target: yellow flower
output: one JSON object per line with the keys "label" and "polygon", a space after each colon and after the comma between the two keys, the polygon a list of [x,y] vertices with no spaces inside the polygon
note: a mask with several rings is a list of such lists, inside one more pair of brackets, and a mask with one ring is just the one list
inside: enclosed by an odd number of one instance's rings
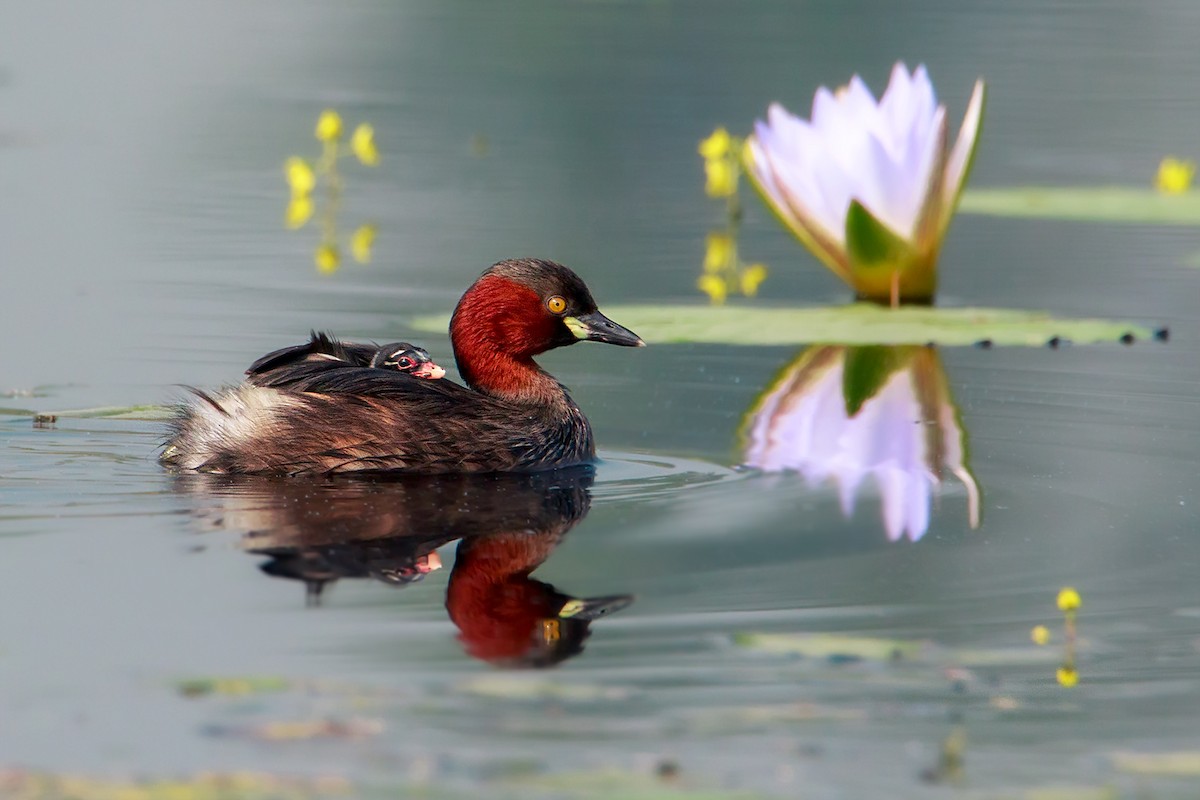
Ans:
{"label": "yellow flower", "polygon": [[351,251],[355,261],[362,264],[370,263],[372,256],[372,248],[377,230],[374,224],[365,224],[356,229],[351,238]]}
{"label": "yellow flower", "polygon": [[373,126],[367,123],[362,123],[357,126],[352,134],[350,143],[351,149],[361,163],[367,166],[376,166],[379,162],[379,155],[375,145]]}
{"label": "yellow flower", "polygon": [[1065,587],[1059,591],[1057,598],[1057,606],[1060,611],[1067,612],[1072,612],[1081,608],[1081,598],[1078,592],[1072,587]]}
{"label": "yellow flower", "polygon": [[718,127],[709,137],[700,142],[698,150],[699,154],[707,160],[721,159],[729,154],[732,139],[724,127]]}
{"label": "yellow flower", "polygon": [[723,233],[710,233],[706,238],[706,249],[704,263],[704,269],[706,273],[713,273],[721,271],[731,265],[734,255],[734,242],[730,235]]}
{"label": "yellow flower", "polygon": [[294,156],[287,159],[284,166],[285,177],[293,196],[307,195],[314,189],[316,182],[315,175],[310,165],[302,158]]}
{"label": "yellow flower", "polygon": [[768,271],[765,265],[759,264],[753,264],[745,268],[740,277],[740,283],[742,294],[751,297],[756,295],[757,289],[762,282],[767,278]]}
{"label": "yellow flower", "polygon": [[1190,188],[1196,169],[1195,161],[1188,160],[1182,160],[1171,157],[1167,157],[1161,161],[1156,178],[1156,187],[1159,192],[1166,194],[1183,194]]}
{"label": "yellow flower", "polygon": [[308,194],[293,194],[285,213],[285,224],[288,229],[295,230],[304,226],[312,216],[314,209],[313,201]]}
{"label": "yellow flower", "polygon": [[709,296],[713,304],[721,304],[725,301],[728,291],[724,280],[712,274],[707,274],[700,276],[696,285]]}
{"label": "yellow flower", "polygon": [[325,274],[329,274],[337,270],[340,263],[340,253],[336,244],[330,243],[321,243],[317,248],[314,254],[314,261],[319,271]]}
{"label": "yellow flower", "polygon": [[328,142],[335,141],[341,138],[343,130],[343,124],[340,115],[335,111],[331,109],[326,109],[320,115],[316,126],[315,133],[316,138],[323,142]]}
{"label": "yellow flower", "polygon": [[1040,645],[1044,645],[1049,642],[1051,635],[1047,627],[1043,625],[1036,625],[1031,631],[1031,638],[1034,643]]}
{"label": "yellow flower", "polygon": [[1078,684],[1079,677],[1078,673],[1074,667],[1070,665],[1065,665],[1058,668],[1056,672],[1056,679],[1059,684],[1065,687],[1072,687]]}
{"label": "yellow flower", "polygon": [[736,166],[729,159],[711,159],[705,161],[706,186],[705,191],[708,196],[716,198],[731,196],[736,193],[738,174]]}

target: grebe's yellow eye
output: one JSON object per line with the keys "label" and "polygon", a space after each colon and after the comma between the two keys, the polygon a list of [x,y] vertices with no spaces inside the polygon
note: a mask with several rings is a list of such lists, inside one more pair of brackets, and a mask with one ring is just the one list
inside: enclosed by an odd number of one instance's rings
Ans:
{"label": "grebe's yellow eye", "polygon": [[555,295],[547,299],[546,304],[547,309],[552,313],[557,314],[563,313],[566,309],[567,303],[563,297]]}

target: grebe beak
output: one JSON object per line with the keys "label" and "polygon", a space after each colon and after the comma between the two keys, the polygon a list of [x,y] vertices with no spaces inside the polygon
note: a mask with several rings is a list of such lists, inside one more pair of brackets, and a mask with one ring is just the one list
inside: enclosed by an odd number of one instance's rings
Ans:
{"label": "grebe beak", "polygon": [[557,615],[560,618],[573,618],[591,621],[603,616],[622,610],[632,604],[636,598],[632,595],[614,595],[594,598],[574,598],[567,601]]}
{"label": "grebe beak", "polygon": [[586,314],[564,317],[563,321],[571,332],[577,339],[601,342],[621,346],[641,347],[645,346],[644,341],[633,332],[610,320],[597,310]]}
{"label": "grebe beak", "polygon": [[426,362],[419,365],[412,373],[416,377],[427,379],[441,379],[446,373],[444,368],[432,362]]}

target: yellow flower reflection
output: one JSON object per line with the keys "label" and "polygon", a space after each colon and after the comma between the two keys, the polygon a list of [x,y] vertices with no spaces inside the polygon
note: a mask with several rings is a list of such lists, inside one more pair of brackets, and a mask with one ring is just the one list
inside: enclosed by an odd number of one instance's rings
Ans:
{"label": "yellow flower reflection", "polygon": [[[338,232],[345,183],[340,164],[352,156],[365,166],[377,166],[380,158],[375,142],[373,125],[361,122],[353,129],[348,145],[343,139],[345,129],[342,117],[336,110],[326,109],[319,114],[314,133],[321,145],[319,154],[311,161],[295,155],[284,162],[284,176],[290,191],[290,199],[284,215],[285,226],[293,230],[304,228],[314,217],[321,236],[313,252],[314,263],[322,274],[334,273],[340,267],[344,238]],[[373,223],[356,228],[348,243],[350,253],[359,264],[371,262],[376,229]]]}
{"label": "yellow flower reflection", "polygon": [[367,123],[361,123],[355,129],[351,137],[350,144],[351,150],[364,166],[376,166],[379,162],[379,154],[375,144],[373,126]]}
{"label": "yellow flower reflection", "polygon": [[288,229],[295,230],[301,228],[308,222],[314,211],[314,204],[310,194],[293,195],[287,207],[285,215],[285,223]]}
{"label": "yellow flower reflection", "polygon": [[340,264],[341,259],[340,252],[336,244],[328,243],[321,243],[316,249],[314,253],[314,261],[318,269],[321,273],[328,274],[337,270]]}
{"label": "yellow flower reflection", "polygon": [[728,268],[733,262],[736,256],[733,238],[727,233],[712,232],[706,238],[706,248],[704,262],[704,272],[709,273],[716,273]]}
{"label": "yellow flower reflection", "polygon": [[320,115],[315,130],[315,137],[322,142],[334,142],[341,138],[343,130],[343,121],[337,111],[330,109],[325,109]]}
{"label": "yellow flower reflection", "polygon": [[881,495],[884,527],[889,540],[919,540],[928,529],[931,499],[947,472],[956,476],[967,489],[968,521],[972,529],[979,525],[980,492],[967,463],[966,433],[961,425],[937,351],[931,347],[905,346],[854,347],[823,345],[806,349],[759,399],[744,424],[744,463],[768,472],[797,471],[813,485],[830,481],[837,485],[844,515],[851,516],[857,492],[867,476],[873,477]]}
{"label": "yellow flower reflection", "polygon": [[285,177],[290,189],[293,198],[310,194],[316,186],[316,176],[311,166],[302,158],[293,156],[287,159],[284,166]]}
{"label": "yellow flower reflection", "polygon": [[1165,194],[1182,194],[1188,191],[1191,186],[1196,170],[1196,162],[1189,160],[1182,160],[1171,157],[1167,157],[1162,160],[1159,166],[1155,183],[1158,191]]}
{"label": "yellow flower reflection", "polygon": [[1056,670],[1056,679],[1058,683],[1064,687],[1073,687],[1077,685],[1079,680],[1079,675],[1076,669],[1072,666],[1068,665],[1064,665]]}
{"label": "yellow flower reflection", "polygon": [[704,274],[699,277],[697,281],[697,288],[707,294],[713,304],[721,304],[727,299],[728,291],[725,280],[713,274]]}
{"label": "yellow flower reflection", "polygon": [[377,230],[375,224],[365,224],[356,229],[351,238],[351,252],[355,261],[362,264],[370,263],[372,255],[372,250]]}
{"label": "yellow flower reflection", "polygon": [[767,268],[762,264],[752,264],[743,271],[740,276],[740,281],[742,294],[746,296],[755,296],[759,286],[766,278],[768,274]]}

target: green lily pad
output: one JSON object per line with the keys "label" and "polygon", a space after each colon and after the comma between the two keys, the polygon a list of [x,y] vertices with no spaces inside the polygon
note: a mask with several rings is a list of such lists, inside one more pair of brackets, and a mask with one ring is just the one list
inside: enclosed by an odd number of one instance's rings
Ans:
{"label": "green lily pad", "polygon": [[[985,342],[997,345],[1042,346],[1057,338],[1078,344],[1149,339],[1155,334],[1147,327],[1122,321],[1057,318],[1045,312],[987,308],[941,308],[906,306],[896,309],[863,303],[837,307],[787,308],[751,306],[667,305],[606,306],[602,311],[621,324],[632,329],[650,344],[681,343],[703,343],[736,345],[863,344],[916,344],[967,345]],[[409,320],[417,331],[445,332],[449,320],[447,315],[428,315]]]}
{"label": "green lily pad", "polygon": [[961,197],[960,212],[1000,216],[1057,219],[1078,221],[1128,223],[1164,225],[1200,225],[1200,190],[1174,195],[1163,194],[1148,188],[1109,186],[1105,187],[1019,187],[968,191]]}

